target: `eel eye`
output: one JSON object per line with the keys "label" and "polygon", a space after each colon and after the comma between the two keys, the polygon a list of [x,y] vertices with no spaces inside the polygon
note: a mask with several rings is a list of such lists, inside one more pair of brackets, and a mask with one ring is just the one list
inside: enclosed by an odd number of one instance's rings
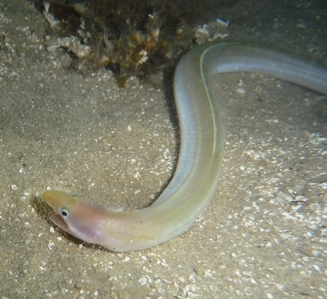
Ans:
{"label": "eel eye", "polygon": [[66,218],[69,216],[69,212],[68,208],[64,207],[60,208],[59,209],[59,213],[61,217]]}

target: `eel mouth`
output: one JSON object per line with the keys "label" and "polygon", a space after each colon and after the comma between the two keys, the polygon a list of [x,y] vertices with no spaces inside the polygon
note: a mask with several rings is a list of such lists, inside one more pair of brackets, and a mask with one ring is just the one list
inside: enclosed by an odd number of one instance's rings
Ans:
{"label": "eel mouth", "polygon": [[67,224],[62,218],[60,215],[52,211],[48,213],[48,217],[52,222],[63,230],[70,233],[70,230]]}

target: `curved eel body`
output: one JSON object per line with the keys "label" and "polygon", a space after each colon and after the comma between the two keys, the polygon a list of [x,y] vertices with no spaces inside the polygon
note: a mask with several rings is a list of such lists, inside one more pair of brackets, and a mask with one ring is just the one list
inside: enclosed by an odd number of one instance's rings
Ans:
{"label": "curved eel body", "polygon": [[49,214],[51,221],[67,232],[87,242],[98,244],[112,251],[120,252],[144,249],[157,245],[178,236],[187,230],[208,205],[216,189],[223,156],[223,147],[225,136],[225,113],[222,102],[223,94],[218,74],[233,72],[252,72],[259,73],[285,80],[327,95],[327,69],[298,59],[282,53],[235,43],[208,43],[196,47],[187,53],[178,64],[175,74],[174,83],[174,90],[181,135],[181,147],[176,171],[170,183],[157,200],[149,207],[142,209],[127,211],[114,210],[59,191],[47,191],[41,197],[54,211]]}

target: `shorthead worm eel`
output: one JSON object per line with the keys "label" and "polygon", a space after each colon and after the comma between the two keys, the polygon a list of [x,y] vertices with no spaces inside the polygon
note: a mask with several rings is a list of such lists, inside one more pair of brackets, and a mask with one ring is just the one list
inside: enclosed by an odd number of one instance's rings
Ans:
{"label": "shorthead worm eel", "polygon": [[170,183],[155,202],[149,207],[142,209],[121,211],[112,209],[59,191],[47,191],[41,197],[54,211],[48,215],[52,222],[68,233],[86,242],[98,244],[112,251],[122,252],[145,249],[167,241],[178,236],[187,230],[208,205],[216,189],[222,162],[225,133],[225,113],[222,101],[223,96],[219,74],[234,72],[253,72],[275,77],[302,86],[323,94],[327,94],[327,69],[301,60],[280,52],[234,43],[208,43],[197,46],[186,54],[178,63],[174,79],[174,91],[180,127],[181,140],[180,151],[176,171]]}

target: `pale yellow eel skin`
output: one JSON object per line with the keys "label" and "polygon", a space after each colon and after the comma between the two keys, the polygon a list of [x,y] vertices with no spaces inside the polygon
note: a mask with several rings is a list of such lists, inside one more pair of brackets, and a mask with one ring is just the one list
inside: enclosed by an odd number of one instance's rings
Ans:
{"label": "pale yellow eel skin", "polygon": [[41,198],[55,211],[49,215],[52,222],[65,231],[86,242],[98,244],[112,251],[122,252],[145,249],[167,241],[178,236],[187,230],[208,205],[216,189],[223,156],[223,147],[225,136],[225,119],[222,101],[223,95],[219,78],[219,74],[234,72],[252,72],[264,74],[291,82],[327,95],[327,70],[322,67],[306,62],[282,53],[235,43],[208,43],[196,47],[187,53],[180,61],[175,72],[174,85],[175,98],[180,126],[181,138],[181,146],[176,171],[170,183],[157,200],[149,208],[127,211],[113,210],[104,206],[58,191],[46,191]]}

